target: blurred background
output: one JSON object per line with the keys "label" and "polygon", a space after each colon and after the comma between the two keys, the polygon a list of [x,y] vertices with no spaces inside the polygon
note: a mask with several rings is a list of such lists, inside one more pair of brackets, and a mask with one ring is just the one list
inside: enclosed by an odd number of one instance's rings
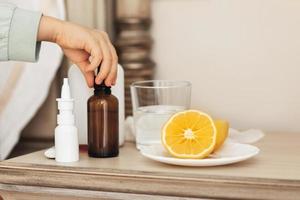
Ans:
{"label": "blurred background", "polygon": [[[32,0],[32,9],[41,10],[46,14],[56,9],[62,18],[86,26],[107,31],[117,47],[120,62],[125,69],[125,90],[126,116],[131,115],[131,109],[128,85],[137,80],[159,79],[182,80],[189,80],[192,84],[192,108],[199,109],[209,113],[215,118],[227,119],[234,128],[240,129],[259,128],[268,133],[277,132],[300,132],[300,77],[300,38],[300,1],[290,0],[188,0],[92,0],[88,1],[80,0],[53,1],[47,0],[38,1]],[[62,77],[66,76],[70,63],[62,56],[55,72],[51,77],[47,86],[47,94],[38,105],[33,106],[33,115],[24,119],[21,127],[15,131],[20,141],[10,156],[23,154],[52,145],[57,111],[55,100],[59,94]],[[11,1],[22,7],[30,9],[30,4],[23,5],[21,1]],[[0,136],[6,134],[2,131]]]}

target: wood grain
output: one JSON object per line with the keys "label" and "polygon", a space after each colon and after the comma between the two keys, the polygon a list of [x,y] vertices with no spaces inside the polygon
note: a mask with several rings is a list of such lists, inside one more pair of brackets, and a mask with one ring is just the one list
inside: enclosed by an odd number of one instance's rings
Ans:
{"label": "wood grain", "polygon": [[[48,200],[53,200],[54,198],[57,200],[95,200],[104,199],[121,200],[119,199],[126,200],[157,200],[161,199],[168,200],[197,200],[194,198],[185,198],[171,197],[156,195],[129,194],[129,193],[106,192],[86,190],[64,189],[51,188],[43,187],[21,186],[13,185],[6,185],[0,184],[0,193],[4,200],[8,199],[33,200],[41,200],[39,199]],[[206,199],[199,199],[202,200],[208,200]],[[1,200],[1,195],[0,199]]]}
{"label": "wood grain", "polygon": [[46,159],[41,151],[30,154],[5,161],[0,163],[0,183],[17,185],[56,188],[66,188],[71,189],[126,193],[133,194],[156,195],[182,197],[205,198],[259,199],[299,199],[300,195],[300,169],[299,144],[300,134],[268,134],[262,141],[257,144],[261,149],[261,153],[256,157],[247,161],[227,166],[211,167],[183,167],[167,165],[152,161],[145,158],[136,150],[134,144],[127,143],[121,150],[119,158],[101,159],[89,158],[84,151],[80,153],[80,162],[65,164],[57,163],[53,160]]}

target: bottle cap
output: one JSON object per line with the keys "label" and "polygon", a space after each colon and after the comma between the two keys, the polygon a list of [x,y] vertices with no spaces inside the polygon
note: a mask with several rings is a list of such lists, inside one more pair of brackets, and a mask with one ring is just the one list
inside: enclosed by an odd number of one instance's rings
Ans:
{"label": "bottle cap", "polygon": [[[94,94],[97,94],[102,91],[106,94],[111,94],[111,88],[110,86],[106,86],[104,82],[106,81],[104,79],[101,84],[97,84],[95,81],[95,76],[94,78]],[[100,65],[97,69],[97,75],[100,71]]]}

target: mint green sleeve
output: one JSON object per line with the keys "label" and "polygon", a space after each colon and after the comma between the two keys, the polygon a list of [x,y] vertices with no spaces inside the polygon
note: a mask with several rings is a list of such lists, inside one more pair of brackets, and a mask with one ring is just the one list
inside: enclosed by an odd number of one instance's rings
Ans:
{"label": "mint green sleeve", "polygon": [[9,60],[22,61],[33,62],[37,61],[40,48],[40,42],[37,42],[37,36],[40,19],[42,15],[40,12],[24,10],[16,7],[15,5],[7,3],[0,3],[0,61],[5,61]]}

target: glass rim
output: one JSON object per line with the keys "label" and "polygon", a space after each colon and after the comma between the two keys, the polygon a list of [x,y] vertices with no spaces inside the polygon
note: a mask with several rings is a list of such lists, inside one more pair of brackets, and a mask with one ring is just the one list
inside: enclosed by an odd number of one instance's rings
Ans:
{"label": "glass rim", "polygon": [[[178,88],[191,87],[191,82],[184,80],[146,80],[144,81],[137,81],[130,84],[130,87],[137,88],[153,89],[160,88]],[[143,85],[141,84],[150,83],[154,83],[156,82],[171,83],[175,83],[174,85],[162,86],[155,86]]]}

